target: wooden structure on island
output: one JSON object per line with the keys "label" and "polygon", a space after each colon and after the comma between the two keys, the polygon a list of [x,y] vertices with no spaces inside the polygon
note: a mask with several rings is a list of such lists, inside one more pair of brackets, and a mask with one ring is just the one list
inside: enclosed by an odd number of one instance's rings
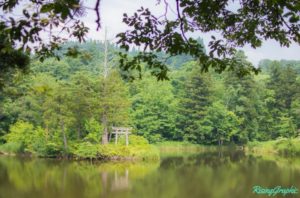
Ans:
{"label": "wooden structure on island", "polygon": [[118,136],[125,135],[126,147],[129,143],[129,136],[131,133],[131,129],[133,128],[121,127],[112,127],[112,132],[110,134],[110,138],[108,139],[112,139],[111,138],[112,133],[115,137],[115,144],[119,143],[118,142]]}

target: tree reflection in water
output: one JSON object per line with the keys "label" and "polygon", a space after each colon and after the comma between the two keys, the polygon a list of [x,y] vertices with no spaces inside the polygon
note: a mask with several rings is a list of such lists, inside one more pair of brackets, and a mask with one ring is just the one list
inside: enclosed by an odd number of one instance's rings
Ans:
{"label": "tree reflection in water", "polygon": [[36,198],[44,197],[47,198],[76,198],[87,197],[91,198],[95,197],[116,198],[138,198],[143,197],[147,198],[184,197],[217,197],[258,197],[252,193],[252,188],[255,184],[267,187],[284,186],[294,186],[300,189],[300,159],[295,158],[291,159],[247,156],[241,151],[230,151],[224,150],[221,152],[205,152],[188,155],[186,154],[162,158],[160,162],[118,162],[92,163],[84,161],[64,161],[44,159],[31,159],[11,157],[0,157],[0,197],[11,198]]}

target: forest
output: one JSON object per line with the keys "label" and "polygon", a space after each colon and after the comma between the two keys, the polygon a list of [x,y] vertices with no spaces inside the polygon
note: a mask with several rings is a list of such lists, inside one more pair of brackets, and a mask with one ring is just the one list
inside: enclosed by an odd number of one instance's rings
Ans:
{"label": "forest", "polygon": [[[0,99],[0,152],[5,153],[27,153],[46,157],[71,156],[95,158],[108,155],[118,155],[113,139],[107,142],[112,126],[133,127],[129,140],[130,144],[128,148],[124,146],[124,142],[121,138],[119,151],[126,155],[126,152],[137,153],[129,149],[135,146],[136,151],[141,149],[152,145],[171,141],[202,145],[247,145],[248,143],[274,140],[282,138],[291,139],[298,137],[300,133],[300,61],[280,60],[282,61],[261,60],[258,67],[260,71],[257,75],[253,73],[243,51],[237,51],[235,58],[239,64],[234,66],[234,71],[229,64],[225,72],[220,73],[212,69],[206,72],[202,71],[198,63],[188,55],[180,55],[169,58],[166,62],[168,66],[168,80],[159,81],[153,75],[154,70],[149,71],[146,67],[142,66],[137,70],[127,71],[119,70],[117,53],[121,50],[113,44],[109,44],[108,53],[105,53],[105,46],[103,42],[91,40],[85,43],[69,42],[63,45],[57,53],[60,59],[52,58],[46,59],[42,62],[33,57],[29,67],[25,72],[13,72],[9,77],[8,83],[1,86]],[[71,47],[75,47],[81,52],[71,57],[63,55]],[[129,56],[137,54],[138,50],[133,48],[128,52]],[[165,54],[161,53],[157,55],[164,58]],[[143,72],[141,77],[138,71]]]}

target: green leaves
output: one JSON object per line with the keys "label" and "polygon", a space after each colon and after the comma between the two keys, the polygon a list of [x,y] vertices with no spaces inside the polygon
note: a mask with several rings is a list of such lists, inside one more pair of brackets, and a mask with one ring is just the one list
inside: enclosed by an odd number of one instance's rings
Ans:
{"label": "green leaves", "polygon": [[[84,12],[84,8],[79,4],[79,0],[69,0],[51,1],[47,2],[43,1],[37,1],[29,0],[31,6],[24,8],[24,4],[19,4],[19,1],[12,0],[8,0],[0,4],[0,8],[5,12],[7,12],[9,17],[4,16],[1,20],[1,26],[0,31],[3,36],[10,47],[21,52],[34,53],[43,61],[46,57],[55,56],[55,52],[63,42],[70,38],[74,37],[81,42],[83,42],[88,31],[88,29],[79,19]],[[22,10],[23,16],[13,15],[18,10]],[[8,59],[4,64],[10,64]],[[50,35],[48,37],[44,35]]]}
{"label": "green leaves", "polygon": [[[203,67],[202,71],[207,71],[211,67],[220,72],[225,71],[227,67],[231,62],[235,62],[234,57],[236,47],[242,47],[249,44],[254,48],[260,47],[264,39],[273,39],[279,42],[283,46],[289,46],[292,41],[300,44],[299,30],[300,32],[299,15],[300,9],[298,1],[246,1],[240,2],[240,8],[233,12],[230,8],[231,1],[226,0],[218,1],[197,1],[183,0],[178,2],[176,15],[175,19],[168,19],[168,13],[164,13],[161,17],[154,16],[149,10],[142,8],[136,11],[133,16],[124,15],[123,21],[128,27],[127,31],[117,35],[119,46],[128,52],[131,46],[143,47],[142,53],[145,53],[152,60],[145,63],[150,67],[166,67],[164,61],[148,54],[162,51],[173,56],[183,54],[191,55],[196,60],[201,60],[199,65]],[[193,38],[186,37],[192,32],[213,33],[217,31],[221,33],[221,38],[217,39],[214,35],[209,43],[209,55],[203,52],[203,47],[196,44]],[[133,58],[136,62],[143,61],[143,57],[140,54]],[[155,75],[160,78],[166,75],[163,69],[158,76],[157,72]],[[121,56],[120,61],[126,62],[127,57]],[[253,65],[251,71],[258,72]],[[249,73],[243,73],[244,76]]]}
{"label": "green leaves", "polygon": [[55,8],[55,4],[53,3],[50,3],[42,5],[41,9],[41,13],[46,13],[51,11]]}
{"label": "green leaves", "polygon": [[290,17],[289,20],[290,23],[296,23],[300,20],[300,16],[298,15],[299,16],[294,15]]}

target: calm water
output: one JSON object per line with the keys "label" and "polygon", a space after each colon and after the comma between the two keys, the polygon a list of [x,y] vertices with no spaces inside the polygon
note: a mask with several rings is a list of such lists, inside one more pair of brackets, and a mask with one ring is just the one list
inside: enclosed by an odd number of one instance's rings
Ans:
{"label": "calm water", "polygon": [[140,198],[170,198],[174,197],[185,198],[207,198],[214,197],[218,198],[235,197],[243,198],[250,197],[268,197],[252,193],[252,186],[257,185],[268,187],[282,186],[287,187],[294,186],[300,189],[300,159],[282,159],[284,158],[272,159],[247,157],[241,152],[229,152],[227,153],[206,153],[168,157],[162,158],[160,162],[154,163],[133,163],[127,162],[103,163],[79,162],[39,159],[28,159],[12,157],[0,157],[0,198],[82,198],[80,197],[88,198],[98,197],[111,198],[125,198],[129,197]]}

